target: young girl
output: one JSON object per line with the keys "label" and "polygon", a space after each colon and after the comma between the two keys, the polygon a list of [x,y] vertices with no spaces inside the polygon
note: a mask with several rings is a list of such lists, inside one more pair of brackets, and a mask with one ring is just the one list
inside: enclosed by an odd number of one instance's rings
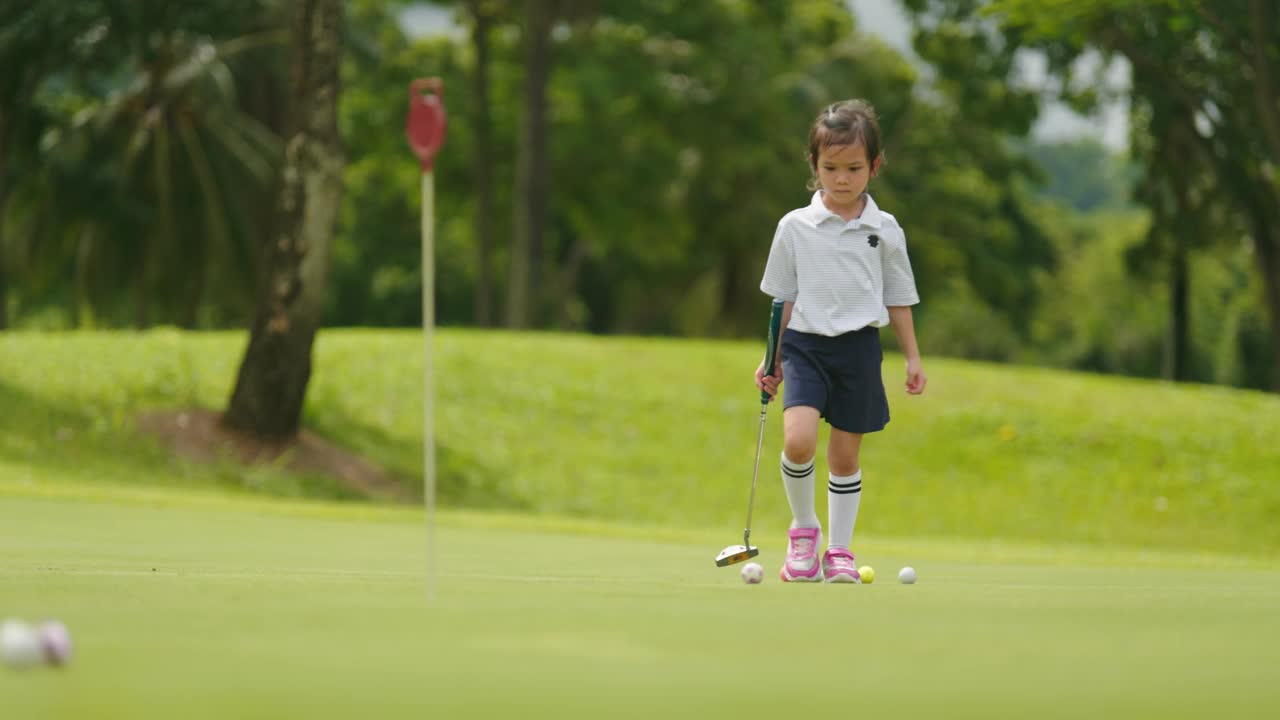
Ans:
{"label": "young girl", "polygon": [[[906,359],[906,392],[918,396],[927,384],[913,329],[911,306],[919,302],[902,229],[894,217],[880,210],[865,189],[882,164],[880,133],[874,109],[862,100],[851,100],[831,105],[819,114],[809,132],[810,190],[816,190],[809,205],[786,214],[777,227],[761,286],[763,292],[785,302],[776,368],[757,368],[756,386],[774,396],[785,377],[784,442],[780,471],[793,515],[785,564],[780,573],[783,582],[860,582],[853,553],[849,549],[859,506],[862,475],[858,455],[863,434],[882,430],[890,419],[881,373],[880,328],[891,323]],[[830,543],[818,562],[822,531],[815,509],[815,457],[820,417],[832,427],[827,450]]]}

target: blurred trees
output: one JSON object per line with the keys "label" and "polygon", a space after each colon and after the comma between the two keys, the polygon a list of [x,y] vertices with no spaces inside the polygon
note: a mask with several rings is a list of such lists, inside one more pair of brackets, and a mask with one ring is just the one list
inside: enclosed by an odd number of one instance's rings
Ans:
{"label": "blurred trees", "polygon": [[[1271,346],[1268,386],[1280,392],[1280,173],[1280,12],[1272,0],[1243,0],[1234,4],[1172,0],[1156,3],[1135,3],[1124,0],[1090,0],[1062,5],[1050,14],[1035,0],[997,0],[984,10],[984,22],[995,22],[1010,44],[1044,49],[1070,97],[1086,108],[1104,90],[1079,60],[1089,52],[1125,57],[1132,67],[1133,146],[1143,171],[1139,198],[1152,210],[1152,226],[1146,242],[1132,253],[1138,264],[1163,261],[1169,282],[1170,323],[1166,375],[1178,379],[1190,378],[1190,252],[1208,247],[1220,252],[1247,236],[1264,294]],[[973,15],[973,2],[940,0],[932,5],[949,4]]]}
{"label": "blurred trees", "polygon": [[1043,195],[1060,199],[1075,210],[1086,213],[1098,210],[1113,210],[1130,204],[1134,179],[1132,166],[1125,157],[1118,156],[1097,140],[1081,138],[1045,144],[1033,144],[1028,149],[1030,159],[1038,165],[1044,175]]}
{"label": "blurred trees", "polygon": [[10,152],[0,153],[5,184],[0,193],[14,199],[0,221],[0,254],[23,279],[21,299],[66,305],[72,324],[123,323],[127,316],[139,328],[158,321],[195,327],[202,310],[221,321],[234,320],[252,286],[243,270],[254,243],[254,192],[269,188],[276,166],[276,136],[245,109],[235,78],[236,71],[264,58],[280,38],[273,33],[271,7],[255,0],[222,0],[197,7],[149,0],[135,3],[34,3],[5,22],[0,44],[7,91],[0,125],[16,128]]}
{"label": "blurred trees", "polygon": [[38,139],[49,120],[47,112],[34,101],[43,83],[84,71],[88,67],[92,50],[99,40],[90,31],[102,24],[105,7],[99,3],[86,2],[77,4],[36,3],[26,8],[11,2],[0,7],[0,329],[7,328],[10,287],[22,285],[14,275],[26,265],[32,243],[5,231],[15,222],[10,216],[27,214],[23,212],[8,213],[10,199],[19,190],[18,179],[39,173]]}
{"label": "blurred trees", "polygon": [[[705,336],[755,336],[765,302],[757,288],[773,227],[782,213],[808,203],[805,134],[818,109],[837,98],[868,97],[880,110],[888,162],[871,191],[906,227],[923,301],[918,324],[926,352],[1258,385],[1258,368],[1272,366],[1280,331],[1260,308],[1275,256],[1255,239],[1276,233],[1275,153],[1254,78],[1277,77],[1248,12],[1269,12],[1255,4],[1214,10],[1179,0],[1150,5],[1092,0],[1047,15],[1037,2],[1002,0],[991,16],[970,0],[910,0],[921,67],[859,29],[840,0],[707,0],[440,0],[459,23],[453,32],[414,39],[398,21],[407,0],[350,0],[338,122],[347,162],[323,320],[338,325],[414,325],[420,320],[416,168],[403,141],[403,95],[409,78],[441,75],[451,116],[449,142],[437,162],[437,312],[441,323]],[[276,187],[283,166],[287,5],[273,0],[211,0],[197,8],[155,1],[35,3],[0,20],[0,244],[0,311],[15,307],[19,325],[52,327],[165,323],[209,328],[248,325],[273,267],[259,249],[277,234]],[[1019,50],[1041,47],[1064,75],[1086,51],[1169,53],[1168,77],[1143,72],[1135,54],[1133,165],[1123,165],[1088,145],[1037,146],[1025,140],[1043,98],[1019,79]],[[1086,108],[1099,91],[1073,80],[1071,99]],[[1220,328],[1187,321],[1199,313],[1225,313]],[[1240,236],[1254,237],[1252,254],[1240,250]],[[44,31],[66,42],[35,43]]]}
{"label": "blurred trees", "polygon": [[495,158],[494,149],[490,70],[490,51],[492,29],[500,9],[499,0],[466,0],[466,7],[471,26],[470,37],[473,56],[469,87],[470,97],[474,106],[471,152],[475,203],[474,226],[474,265],[476,269],[473,293],[473,322],[481,328],[494,325],[491,253],[496,242],[493,217],[496,211],[493,164]]}

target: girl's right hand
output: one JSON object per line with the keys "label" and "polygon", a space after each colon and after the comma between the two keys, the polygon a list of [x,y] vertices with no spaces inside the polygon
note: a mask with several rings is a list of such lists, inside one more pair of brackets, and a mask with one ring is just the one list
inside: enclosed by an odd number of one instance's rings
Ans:
{"label": "girl's right hand", "polygon": [[764,361],[762,361],[755,373],[755,382],[757,389],[767,392],[770,397],[770,402],[776,396],[779,386],[782,382],[782,366],[781,362],[777,362],[775,366],[774,371],[771,375],[765,375]]}

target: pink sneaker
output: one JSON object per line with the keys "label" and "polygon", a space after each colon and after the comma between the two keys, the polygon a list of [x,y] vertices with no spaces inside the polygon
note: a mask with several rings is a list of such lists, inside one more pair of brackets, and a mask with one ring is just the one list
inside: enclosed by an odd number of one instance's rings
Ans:
{"label": "pink sneaker", "polygon": [[823,555],[822,564],[826,583],[861,583],[861,579],[857,569],[855,557],[849,550],[842,548],[829,548]]}
{"label": "pink sneaker", "polygon": [[788,531],[789,544],[786,560],[780,572],[780,579],[785,582],[819,582],[823,581],[822,566],[818,563],[817,548],[821,542],[821,530],[817,528],[793,528]]}

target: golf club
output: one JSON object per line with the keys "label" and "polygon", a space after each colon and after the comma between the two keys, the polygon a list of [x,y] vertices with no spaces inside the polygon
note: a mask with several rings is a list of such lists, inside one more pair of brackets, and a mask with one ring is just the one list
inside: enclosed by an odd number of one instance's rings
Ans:
{"label": "golf club", "polygon": [[[750,535],[754,502],[758,480],[759,465],[769,401],[770,397],[767,391],[762,390],[760,418],[754,469],[746,522],[742,545],[732,545],[725,548],[715,558],[716,566],[723,567],[742,562],[759,554],[759,549],[750,544]],[[764,367],[767,371],[767,375],[772,375],[775,365],[778,346],[778,339],[784,305],[783,301],[776,299],[772,301]]]}

